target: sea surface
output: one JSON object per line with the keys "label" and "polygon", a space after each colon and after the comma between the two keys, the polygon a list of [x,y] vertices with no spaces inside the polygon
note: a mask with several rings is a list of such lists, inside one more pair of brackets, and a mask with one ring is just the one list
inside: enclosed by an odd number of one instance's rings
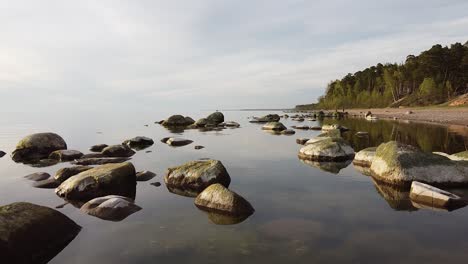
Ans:
{"label": "sea surface", "polygon": [[[294,141],[301,137],[312,138],[321,132],[297,130],[293,136],[273,135],[261,129],[261,125],[249,123],[249,118],[275,112],[249,111],[224,111],[225,119],[240,122],[241,128],[202,132],[194,129],[173,133],[154,122],[176,113],[160,112],[131,114],[125,111],[120,114],[87,112],[67,114],[57,109],[56,114],[26,113],[3,113],[0,119],[0,149],[9,154],[0,159],[0,205],[24,201],[54,208],[65,202],[50,189],[36,189],[23,176],[35,172],[45,171],[53,175],[59,168],[71,165],[67,162],[44,168],[35,168],[13,162],[9,156],[18,141],[28,134],[39,132],[56,132],[65,139],[69,147],[86,153],[91,145],[103,143],[116,144],[136,136],[146,136],[154,139],[155,144],[147,149],[137,152],[131,161],[139,171],[148,169],[158,176],[147,182],[138,182],[135,202],[144,209],[119,222],[106,221],[83,213],[72,205],[57,209],[82,226],[82,230],[72,242],[52,259],[49,263],[110,263],[342,263],[464,263],[468,258],[468,207],[449,212],[415,207],[408,198],[408,191],[381,185],[364,175],[351,164],[322,164],[300,161],[297,156],[300,146]],[[221,160],[231,177],[230,189],[246,198],[255,209],[255,213],[244,221],[234,225],[222,225],[211,216],[195,207],[193,199],[168,192],[163,180],[166,168],[201,158],[209,158]],[[339,123],[352,129],[344,134],[356,151],[391,140],[396,140],[419,147],[425,151],[438,151],[453,153],[465,150],[468,143],[468,134],[444,126],[382,120],[371,122],[361,119],[348,118],[343,120],[306,121],[301,123],[286,119],[281,120],[287,126]],[[187,146],[174,148],[160,142],[161,138],[170,136],[185,137],[195,142]],[[207,116],[212,110],[182,113],[196,119]],[[355,136],[356,131],[369,131],[369,137],[360,138]],[[468,190],[456,189],[451,191],[465,196]],[[159,188],[149,184],[156,181],[163,183]],[[195,145],[206,146],[201,150],[194,150]]]}

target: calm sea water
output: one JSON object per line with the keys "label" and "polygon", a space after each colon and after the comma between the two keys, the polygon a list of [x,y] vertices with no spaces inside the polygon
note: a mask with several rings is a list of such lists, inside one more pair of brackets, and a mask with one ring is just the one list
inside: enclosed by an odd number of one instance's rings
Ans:
{"label": "calm sea water", "polygon": [[[298,131],[294,136],[275,136],[261,130],[261,125],[248,123],[247,117],[263,115],[268,112],[225,111],[226,120],[238,121],[242,127],[215,132],[201,132],[197,130],[187,130],[176,135],[194,140],[193,144],[178,148],[173,148],[159,142],[161,138],[174,135],[153,122],[168,117],[170,113],[101,114],[92,113],[28,114],[16,113],[2,114],[0,121],[0,149],[10,153],[18,140],[30,133],[49,131],[58,133],[66,140],[69,148],[87,152],[89,146],[100,143],[115,144],[135,136],[147,136],[155,139],[155,144],[144,151],[137,152],[132,161],[138,170],[150,170],[159,174],[155,179],[137,184],[136,203],[144,209],[119,222],[105,221],[82,213],[70,204],[60,210],[84,228],[76,238],[50,262],[53,263],[287,263],[461,263],[467,260],[468,207],[450,212],[419,209],[413,206],[408,198],[408,191],[379,185],[349,164],[336,165],[304,163],[297,158],[299,147],[294,141],[300,137],[313,137],[321,132],[315,131]],[[249,200],[257,212],[238,225],[218,225],[213,223],[208,215],[194,206],[193,199],[170,193],[165,187],[163,180],[165,168],[200,158],[221,159],[232,179],[230,188]],[[453,130],[440,126],[400,123],[388,121],[369,122],[364,120],[347,119],[339,121],[326,119],[324,123],[340,122],[352,130],[344,135],[357,150],[394,139],[418,146],[426,151],[441,151],[452,153],[464,150],[468,142],[466,130]],[[24,201],[52,207],[64,203],[52,190],[36,189],[23,176],[32,172],[45,171],[52,174],[60,168],[70,165],[65,163],[45,168],[34,168],[15,163],[6,155],[0,159],[0,204]],[[183,113],[196,119],[206,116],[209,112],[200,111],[196,113]],[[358,131],[368,131],[371,137],[360,139],[353,135]],[[158,188],[149,184],[159,180],[163,185]],[[283,121],[286,126],[297,125],[295,121]],[[194,145],[204,145],[206,149],[194,150]],[[305,121],[308,126],[322,123]],[[463,195],[467,190],[452,190]]]}

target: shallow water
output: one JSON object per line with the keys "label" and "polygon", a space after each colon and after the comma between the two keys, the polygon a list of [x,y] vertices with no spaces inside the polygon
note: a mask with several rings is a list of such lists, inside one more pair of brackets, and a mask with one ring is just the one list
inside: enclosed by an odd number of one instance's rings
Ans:
{"label": "shallow water", "polygon": [[[53,263],[199,263],[286,263],[416,263],[455,263],[464,261],[467,257],[468,207],[450,212],[419,209],[409,202],[407,191],[377,184],[369,177],[362,174],[351,164],[334,165],[302,162],[296,157],[300,146],[295,143],[296,138],[316,136],[320,131],[298,131],[292,136],[276,136],[261,130],[261,125],[248,123],[247,117],[264,115],[268,112],[225,111],[226,120],[233,120],[241,123],[241,128],[207,132],[187,130],[177,135],[194,140],[193,144],[175,149],[158,141],[172,133],[153,122],[167,117],[171,113],[99,114],[91,113],[47,115],[14,113],[4,114],[0,120],[0,149],[9,153],[23,136],[37,132],[52,131],[62,135],[70,148],[85,152],[92,145],[100,143],[115,144],[135,136],[147,136],[154,139],[155,145],[138,153],[131,159],[138,170],[150,170],[159,174],[155,179],[137,184],[136,203],[144,209],[119,222],[106,221],[84,214],[70,204],[59,210],[71,218],[83,228],[76,238],[50,262]],[[257,211],[242,223],[234,225],[218,225],[213,223],[214,218],[194,206],[193,199],[170,193],[163,182],[165,168],[200,158],[212,158],[222,160],[232,179],[230,188],[245,197]],[[338,122],[352,129],[344,135],[357,150],[391,140],[397,140],[417,146],[426,151],[441,151],[452,153],[464,150],[468,142],[468,135],[439,126],[388,121],[369,122],[361,119],[327,120],[323,123]],[[15,163],[8,157],[0,158],[0,204],[23,201],[54,207],[64,202],[49,189],[35,189],[23,176],[33,172],[44,171],[53,174],[60,168],[70,165],[66,163],[44,168],[34,168]],[[196,113],[184,113],[195,119],[206,116],[209,112],[200,111]],[[369,138],[358,138],[353,135],[358,131],[369,131]],[[288,127],[300,123],[290,120],[282,121]],[[159,188],[149,184],[154,180],[163,183]],[[306,121],[300,124],[317,125],[322,123]],[[194,150],[195,145],[206,146],[201,150]],[[467,190],[454,190],[462,195]]]}

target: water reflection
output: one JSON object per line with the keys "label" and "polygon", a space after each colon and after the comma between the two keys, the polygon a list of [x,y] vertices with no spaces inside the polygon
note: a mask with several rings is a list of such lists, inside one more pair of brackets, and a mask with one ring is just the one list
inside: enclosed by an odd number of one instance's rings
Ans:
{"label": "water reflection", "polygon": [[352,160],[349,160],[341,162],[328,162],[314,161],[302,159],[298,158],[302,163],[307,165],[313,167],[317,168],[321,170],[335,174],[337,174],[343,169],[347,167],[351,164]]}
{"label": "water reflection", "polygon": [[376,191],[383,197],[391,208],[397,211],[415,211],[419,209],[414,206],[410,198],[410,186],[396,186],[383,183],[376,180],[372,178]]}
{"label": "water reflection", "polygon": [[213,224],[220,225],[235,225],[240,223],[246,220],[251,215],[232,215],[224,214],[212,211],[208,211],[203,209],[199,207],[197,207],[198,209],[206,214],[208,218]]}

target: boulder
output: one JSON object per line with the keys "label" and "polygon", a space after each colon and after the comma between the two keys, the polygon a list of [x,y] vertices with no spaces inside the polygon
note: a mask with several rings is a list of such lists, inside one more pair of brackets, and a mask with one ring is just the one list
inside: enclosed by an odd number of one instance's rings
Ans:
{"label": "boulder", "polygon": [[365,149],[364,149],[356,153],[355,158],[354,156],[353,164],[356,165],[364,167],[370,167],[375,156],[377,147],[370,147]]}
{"label": "boulder", "polygon": [[112,164],[103,165],[87,170],[69,178],[60,185],[55,191],[57,195],[68,200],[82,200],[95,198],[112,194],[125,196],[128,197],[134,197],[136,185],[136,176],[135,169],[132,163],[128,162]]}
{"label": "boulder", "polygon": [[131,158],[123,157],[106,157],[102,158],[84,158],[73,161],[71,163],[75,165],[101,165],[106,164],[121,163],[126,161],[130,159]]}
{"label": "boulder", "polygon": [[341,132],[337,129],[333,129],[335,130],[329,130],[326,132],[324,132],[311,139],[307,141],[305,145],[311,144],[314,143],[332,138],[341,138]]}
{"label": "boulder", "polygon": [[51,175],[49,173],[43,172],[38,172],[34,173],[24,176],[24,178],[34,181],[40,181],[48,179]]}
{"label": "boulder", "polygon": [[253,214],[254,210],[250,203],[242,197],[236,193],[228,189],[224,186],[218,183],[211,185],[205,189],[199,194],[195,200],[195,205],[202,210],[213,211],[230,215],[249,215]]}
{"label": "boulder", "polygon": [[364,137],[369,135],[369,133],[367,132],[362,131],[358,131],[355,135],[359,137]]}
{"label": "boulder", "polygon": [[92,169],[92,167],[88,166],[83,166],[79,165],[81,166],[75,166],[62,168],[57,171],[54,176],[54,179],[58,181],[59,182],[63,182],[72,176],[73,176],[87,170]]}
{"label": "boulder", "polygon": [[210,185],[215,183],[219,183],[227,187],[229,186],[231,179],[226,169],[220,161],[216,160],[197,160],[195,161],[191,161],[176,167],[168,168],[164,180],[168,188],[174,188],[191,191],[198,193],[200,192]]}
{"label": "boulder", "polygon": [[75,150],[56,150],[49,155],[49,159],[50,159],[56,160],[64,162],[65,161],[69,161],[81,158],[83,155],[83,153],[79,151]]}
{"label": "boulder", "polygon": [[215,112],[211,114],[206,118],[208,124],[212,124],[217,125],[223,122],[224,122],[224,115],[220,112]]}
{"label": "boulder", "polygon": [[184,146],[192,143],[193,141],[188,139],[180,138],[169,138],[165,143],[171,146]]}
{"label": "boulder", "polygon": [[296,138],[296,143],[301,145],[305,145],[305,143],[310,139],[306,138],[298,138],[297,140]]}
{"label": "boulder", "polygon": [[15,149],[12,154],[12,159],[16,162],[21,162],[39,160],[48,157],[53,151],[67,149],[67,145],[62,137],[54,133],[38,133],[29,135],[24,138],[18,142]]}
{"label": "boulder", "polygon": [[458,186],[468,184],[468,162],[464,161],[453,161],[445,157],[431,153],[423,152],[411,146],[402,144],[394,141],[381,144],[377,149],[371,168],[372,176],[378,180],[392,184],[408,184],[414,181],[418,181],[430,184]]}
{"label": "boulder", "polygon": [[312,130],[319,131],[317,130],[322,130],[322,127],[318,126],[314,126],[309,128],[311,130]]}
{"label": "boulder", "polygon": [[288,129],[280,122],[270,122],[266,124],[261,128],[264,130],[271,130],[279,132]]}
{"label": "boulder", "polygon": [[146,171],[141,171],[136,173],[136,181],[147,181],[155,177],[156,175],[157,174],[150,171],[144,170]]}
{"label": "boulder", "polygon": [[468,161],[468,151],[465,151],[457,153],[451,155],[446,153],[440,152],[432,152],[435,154],[447,157],[448,158],[455,161],[461,161],[463,160]]}
{"label": "boulder", "polygon": [[348,128],[337,124],[333,124],[329,125],[323,125],[321,129],[324,133],[325,132],[332,130],[339,130],[340,132],[344,132],[349,130]]}
{"label": "boulder", "polygon": [[411,200],[417,203],[432,207],[438,208],[442,208],[453,209],[465,206],[466,202],[460,197],[456,195],[446,191],[437,188],[430,185],[415,181],[413,181],[411,185],[410,196]]}
{"label": "boulder", "polygon": [[115,221],[120,221],[126,218],[130,215],[141,210],[142,208],[135,204],[133,200],[127,197],[115,195],[109,195],[107,196],[95,198],[85,203],[80,209],[81,211],[104,220]]}
{"label": "boulder", "polygon": [[1,206],[0,209],[0,248],[2,263],[46,263],[52,259],[68,245],[77,235],[82,228],[63,214],[53,209],[46,207],[24,202],[20,202]]}
{"label": "boulder", "polygon": [[281,134],[284,135],[294,135],[296,132],[294,130],[290,129],[288,129],[281,131]]}
{"label": "boulder", "polygon": [[32,186],[36,188],[49,189],[53,189],[58,187],[61,183],[53,178],[48,178],[50,179],[47,179],[39,181],[35,181]]}
{"label": "boulder", "polygon": [[105,156],[108,157],[130,157],[134,155],[136,153],[132,149],[125,145],[112,145],[103,149],[101,153]]}
{"label": "boulder", "polygon": [[5,152],[0,150],[0,158],[1,158],[7,154]]}
{"label": "boulder", "polygon": [[185,117],[181,115],[173,115],[163,122],[162,123],[163,126],[170,127],[185,127],[195,123],[195,122],[192,118],[188,117]]}
{"label": "boulder", "polygon": [[99,145],[95,145],[91,146],[89,150],[92,152],[100,152],[105,148],[109,146],[106,144],[97,144]]}
{"label": "boulder", "polygon": [[205,127],[208,123],[208,122],[206,118],[202,118],[198,120],[193,124],[197,127]]}
{"label": "boulder", "polygon": [[337,174],[343,169],[347,167],[351,164],[351,160],[341,161],[316,161],[300,159],[301,162],[311,167],[314,167],[326,172]]}
{"label": "boulder", "polygon": [[261,117],[255,117],[249,122],[254,123],[263,123],[274,122],[278,122],[280,120],[280,116],[276,114],[268,114],[268,115]]}
{"label": "boulder", "polygon": [[135,149],[139,150],[144,149],[154,144],[154,141],[150,138],[142,136],[138,136],[131,139],[125,140],[122,144],[127,146],[133,149]]}
{"label": "boulder", "polygon": [[299,158],[307,160],[318,161],[345,161],[353,158],[355,153],[353,149],[344,139],[340,138],[329,138],[316,142],[308,144],[299,150]]}

